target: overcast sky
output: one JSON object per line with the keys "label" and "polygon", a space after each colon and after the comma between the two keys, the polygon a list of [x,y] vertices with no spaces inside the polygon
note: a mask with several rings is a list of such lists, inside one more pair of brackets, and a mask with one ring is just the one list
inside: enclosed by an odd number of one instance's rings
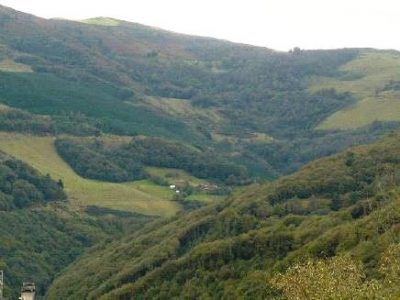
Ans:
{"label": "overcast sky", "polygon": [[72,0],[0,0],[0,4],[45,18],[60,17],[76,20],[99,16],[107,16],[159,27],[178,32],[227,39],[232,41],[264,46],[279,50],[287,50],[296,46],[307,49],[355,47],[370,47],[386,49],[400,49],[400,0],[195,0],[112,0],[108,1]]}

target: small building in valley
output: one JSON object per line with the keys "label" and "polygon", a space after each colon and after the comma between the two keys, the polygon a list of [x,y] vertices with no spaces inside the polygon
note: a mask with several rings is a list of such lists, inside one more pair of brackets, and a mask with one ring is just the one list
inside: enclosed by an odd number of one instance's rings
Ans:
{"label": "small building in valley", "polygon": [[21,290],[21,297],[18,299],[23,300],[35,300],[36,294],[36,288],[34,283],[32,282],[24,282],[22,287]]}

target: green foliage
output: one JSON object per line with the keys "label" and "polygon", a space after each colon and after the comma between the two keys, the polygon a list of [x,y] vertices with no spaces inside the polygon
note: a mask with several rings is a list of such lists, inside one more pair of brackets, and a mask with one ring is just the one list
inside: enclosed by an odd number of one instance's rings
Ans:
{"label": "green foliage", "polygon": [[70,211],[63,203],[66,198],[62,181],[55,182],[48,176],[43,176],[27,164],[0,153],[0,241],[0,261],[1,269],[5,270],[6,296],[16,298],[23,281],[34,281],[37,285],[39,295],[43,295],[54,277],[58,273],[70,263],[87,247],[109,236],[121,234],[121,233],[141,226],[152,219],[141,215],[129,213],[121,214],[116,211],[110,211],[92,208],[88,209],[88,214]]}
{"label": "green foliage", "polygon": [[395,112],[399,111],[398,97],[398,93],[395,82],[400,80],[400,74],[399,70],[400,62],[400,57],[398,52],[394,51],[378,51],[370,49],[371,50],[365,50],[355,59],[343,65],[340,69],[344,76],[334,78],[320,77],[311,79],[310,90],[315,91],[322,89],[333,88],[341,92],[350,92],[357,101],[353,106],[344,108],[331,115],[322,122],[318,127],[320,129],[350,129],[359,128],[371,124],[375,121],[399,121],[399,115]]}
{"label": "green foliage", "polygon": [[[58,155],[54,145],[55,141],[53,137],[41,137],[29,135],[24,135],[12,133],[0,133],[0,149],[5,152],[11,154],[28,163],[44,174],[49,174],[54,178],[60,178],[65,186],[69,199],[69,204],[74,207],[78,208],[84,205],[95,205],[115,209],[138,212],[148,215],[171,215],[175,213],[179,210],[179,205],[171,200],[172,193],[168,187],[164,187],[158,186],[150,182],[144,182],[140,181],[127,183],[118,183],[104,182],[82,178],[74,172],[66,162]],[[124,137],[108,137],[113,141],[124,140]]]}
{"label": "green foliage", "polygon": [[2,111],[0,107],[0,130],[5,131],[27,133],[38,135],[44,135],[71,134],[77,136],[99,135],[101,132],[98,126],[98,122],[79,113],[71,113],[54,116],[47,116],[30,113],[24,110],[5,107]]}
{"label": "green foliage", "polygon": [[283,275],[274,278],[275,285],[282,290],[286,298],[299,300],[304,299],[369,299],[368,294],[372,292],[371,296],[377,292],[377,287],[368,285],[368,283],[363,283],[364,276],[362,266],[353,262],[352,258],[346,257],[340,257],[325,261],[308,262],[307,264],[291,268]]}
{"label": "green foliage", "polygon": [[23,281],[34,281],[38,289],[38,296],[43,296],[55,276],[78,257],[85,249],[96,243],[121,234],[127,230],[132,230],[139,227],[152,219],[138,215],[120,215],[110,211],[105,214],[94,214],[93,209],[90,213],[92,217],[81,213],[73,212],[60,204],[47,207],[38,207],[33,210],[22,209],[10,212],[0,212],[1,221],[0,228],[0,259],[4,260],[5,281],[7,289],[5,297],[14,298],[19,297],[19,291]]}
{"label": "green foliage", "polygon": [[65,205],[66,195],[63,190],[63,181],[54,182],[49,175],[44,176],[28,165],[0,152],[0,269],[5,270],[5,297],[16,298],[23,281],[34,281],[38,288],[38,296],[43,296],[47,288],[57,274],[80,255],[84,249],[108,237],[117,236],[122,233],[139,228],[144,224],[153,219],[138,214],[128,213],[123,214],[117,211],[98,209],[91,207],[87,209],[87,214],[71,210]]}
{"label": "green foliage", "polygon": [[[261,169],[261,171],[257,170],[259,163],[255,167],[249,166],[249,172],[253,175],[263,177],[267,174],[273,178],[279,177],[280,174],[287,174],[295,171],[305,164],[318,158],[328,156],[344,150],[353,145],[366,144],[372,143],[382,136],[395,130],[400,124],[396,122],[386,123],[376,122],[369,126],[359,129],[348,131],[309,131],[301,136],[295,136],[290,140],[282,139],[266,143],[246,143],[246,149],[243,156],[238,160],[242,161],[247,156],[252,156],[255,161],[268,162],[268,166]],[[268,173],[264,170],[267,169]]]}
{"label": "green foliage", "polygon": [[55,134],[56,130],[54,125],[50,118],[33,115],[21,110],[15,109],[5,109],[0,111],[0,129],[4,131],[25,132],[43,135],[44,134]]}
{"label": "green foliage", "polygon": [[[390,66],[396,55],[372,55],[370,50],[305,51],[298,49],[285,53],[209,39],[188,37],[116,20],[97,20],[85,23],[40,19],[0,7],[0,40],[1,44],[0,101],[15,109],[0,111],[0,129],[44,135],[66,133],[77,136],[101,136],[103,132],[130,136],[147,135],[134,138],[132,142],[112,146],[82,142],[78,139],[58,139],[57,150],[78,174],[90,178],[119,182],[146,177],[145,166],[183,169],[193,175],[229,184],[247,183],[244,164],[251,175],[270,178],[294,171],[310,160],[335,153],[351,145],[372,142],[384,133],[398,127],[398,123],[371,123],[370,112],[378,108],[390,117],[382,120],[398,120],[391,115],[398,86],[396,77],[397,65]],[[91,206],[83,213],[41,207],[49,201],[63,199],[62,182],[56,183],[19,162],[6,160],[0,164],[0,203],[3,209],[0,227],[1,251],[7,272],[18,281],[35,273],[42,295],[51,281],[87,247],[106,237],[115,236],[87,251],[56,279],[48,293],[48,299],[167,299],[180,298],[257,299],[286,297],[285,286],[275,286],[270,279],[279,272],[300,280],[290,267],[311,259],[312,263],[300,270],[319,274],[322,285],[302,281],[300,288],[306,286],[319,297],[349,277],[351,290],[339,289],[344,298],[351,297],[364,278],[380,287],[384,296],[398,294],[398,270],[390,264],[397,260],[396,249],[391,246],[399,241],[399,151],[398,136],[393,136],[373,146],[354,149],[350,152],[311,164],[295,174],[272,183],[254,187],[225,201],[143,227],[145,221],[137,215]],[[79,179],[61,160],[44,161],[30,157],[38,166],[53,169],[48,165],[57,161],[57,171],[68,173],[65,182],[77,189],[82,204],[108,201],[107,206],[115,208],[120,199],[124,208],[133,198],[142,197],[135,209],[155,210],[152,197],[126,185]],[[353,110],[362,112],[367,127],[349,131],[317,131],[322,121]],[[163,103],[177,97],[196,113],[167,109],[146,100],[154,96],[164,97]],[[391,105],[384,106],[369,98],[349,109],[359,97],[371,91]],[[177,196],[175,200],[190,210],[199,204]],[[344,254],[353,255],[353,261],[319,260]],[[374,72],[382,57],[386,61],[387,72]],[[48,138],[46,149],[53,155],[53,145]],[[19,284],[13,281],[7,284],[14,289]],[[366,56],[374,60],[363,66]],[[189,186],[182,194],[194,193]],[[130,232],[123,237],[118,236],[128,228]],[[11,60],[13,69],[4,67]]]}
{"label": "green foliage", "polygon": [[[302,271],[297,273],[298,289],[310,287],[309,293],[331,293],[336,281],[339,290],[346,297],[352,293],[362,293],[365,278],[369,280],[365,287],[365,295],[384,295],[396,285],[385,285],[380,269],[380,260],[391,244],[400,241],[400,232],[397,227],[400,219],[398,181],[397,170],[400,162],[397,158],[400,147],[398,135],[393,135],[371,146],[355,148],[348,152],[310,164],[294,175],[282,178],[273,183],[256,186],[222,203],[164,221],[162,225],[156,224],[114,243],[109,246],[96,249],[80,258],[67,272],[57,279],[49,291],[49,299],[73,297],[95,299],[109,299],[150,298],[154,299],[190,297],[233,298],[248,297],[248,299],[283,298],[286,294],[286,287],[274,285],[271,280],[278,272],[283,273],[292,266],[301,264],[309,260],[329,258],[344,254],[352,255],[352,262],[333,259],[333,265],[323,261],[305,267],[317,278],[324,278],[317,282],[301,277]],[[92,256],[108,261],[113,258],[112,265],[108,265],[113,271],[104,272],[93,265]],[[339,206],[332,210],[330,203],[335,198],[339,199]],[[249,282],[250,278],[257,278],[257,283],[265,280],[263,285]],[[351,280],[350,289],[342,284],[346,279]],[[383,272],[397,277],[397,270]],[[88,274],[97,274],[88,281]],[[322,271],[313,273],[320,266]],[[291,288],[295,289],[296,285],[288,284]],[[66,281],[70,285],[65,291]]]}
{"label": "green foliage", "polygon": [[198,150],[179,143],[172,142],[158,138],[138,138],[133,140],[129,143],[108,147],[103,144],[100,139],[92,144],[86,144],[80,143],[71,139],[57,139],[56,146],[58,152],[74,169],[77,173],[86,178],[99,179],[107,181],[120,182],[139,179],[144,177],[143,167],[145,166],[180,169],[184,170],[196,177],[210,179],[230,185],[237,184],[244,184],[249,182],[245,168],[229,162],[216,154],[212,152],[202,152]]}
{"label": "green foliage", "polygon": [[[187,137],[191,134],[185,125],[166,116],[158,115],[143,107],[138,107],[126,103],[116,95],[109,92],[104,84],[82,83],[65,80],[48,73],[8,73],[0,72],[0,79],[3,84],[0,88],[3,103],[35,113],[57,116],[55,118],[61,121],[65,120],[65,115],[83,114],[88,117],[89,124],[102,131],[126,135],[134,135],[140,132],[145,134],[171,136],[173,130],[179,135]],[[65,122],[61,122],[62,128],[66,127]],[[96,119],[94,124],[89,120]],[[147,127],[146,124],[153,124]]]}
{"label": "green foliage", "polygon": [[329,199],[335,199],[337,206],[340,202],[342,207],[352,205],[362,199],[374,196],[381,190],[389,187],[393,187],[400,183],[396,169],[398,162],[393,156],[397,148],[397,144],[379,143],[375,145],[375,151],[371,151],[367,157],[364,153],[358,154],[350,151],[331,159],[327,160],[324,168],[320,168],[318,163],[312,163],[306,167],[307,172],[301,172],[276,182],[274,191],[268,195],[268,201],[273,204],[294,199],[303,199],[313,197]]}
{"label": "green foliage", "polygon": [[400,89],[400,81],[398,81],[390,80],[385,86],[382,90],[383,91],[391,91],[389,90],[399,91]]}
{"label": "green foliage", "polygon": [[55,144],[58,152],[72,167],[79,175],[86,178],[97,179],[114,182],[121,182],[143,178],[141,165],[136,165],[132,166],[132,164],[125,167],[121,167],[109,160],[108,158],[97,151],[92,150],[85,146],[70,140],[62,139],[58,139]]}
{"label": "green foliage", "polygon": [[[34,72],[1,72],[1,102],[34,113],[51,116],[51,132],[79,135],[97,135],[103,132],[124,135],[150,135],[192,144],[203,149],[210,149],[246,166],[253,177],[272,178],[296,170],[305,163],[322,156],[335,153],[355,144],[374,141],[378,135],[387,130],[376,130],[371,135],[354,132],[338,133],[314,131],[315,127],[332,114],[353,104],[356,98],[345,90],[330,86],[312,92],[309,88],[311,78],[350,79],[354,72],[340,69],[343,65],[357,60],[365,54],[367,50],[347,49],[327,51],[293,51],[289,53],[276,52],[262,48],[234,44],[229,42],[185,36],[117,20],[99,19],[83,23],[55,20],[44,20],[25,15],[5,8],[1,13],[3,21],[0,25],[2,29],[0,38],[8,53],[5,58],[23,64]],[[192,111],[203,111],[195,117],[163,109],[146,100],[154,96],[163,97],[164,102],[171,98],[178,98],[187,102]],[[27,121],[22,125],[7,120],[6,127],[30,132]],[[215,133],[233,137],[234,143],[229,143],[213,140]],[[272,137],[267,143],[242,137],[260,134]]]}
{"label": "green foliage", "polygon": [[361,264],[348,256],[339,256],[332,259],[325,260],[309,261],[304,264],[295,266],[288,269],[285,274],[280,274],[269,280],[273,285],[282,290],[286,299],[393,299],[397,299],[400,294],[399,281],[400,277],[399,266],[400,260],[399,255],[400,245],[395,243],[388,246],[382,255],[379,264],[380,280],[372,279],[366,280],[367,277]]}
{"label": "green foliage", "polygon": [[59,200],[65,200],[66,196],[61,185],[55,182],[48,176],[42,176],[35,170],[24,163],[6,156],[0,153],[0,211],[8,211],[18,208],[22,208],[30,206],[33,204],[44,203]]}

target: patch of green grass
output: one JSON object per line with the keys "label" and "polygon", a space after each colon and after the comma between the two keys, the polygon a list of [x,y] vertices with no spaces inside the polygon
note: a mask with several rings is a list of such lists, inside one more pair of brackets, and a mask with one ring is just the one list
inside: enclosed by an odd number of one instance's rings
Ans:
{"label": "patch of green grass", "polygon": [[352,129],[361,127],[372,123],[375,121],[400,121],[400,114],[399,93],[389,92],[379,92],[392,80],[396,81],[400,80],[400,53],[391,51],[379,51],[369,50],[363,52],[358,58],[343,66],[339,69],[346,74],[358,74],[352,79],[345,76],[341,78],[326,78],[322,77],[312,79],[310,85],[310,90],[313,92],[323,89],[333,88],[340,92],[350,92],[358,101],[354,106],[343,109],[330,116],[321,123],[317,128],[320,129]]}
{"label": "patch of green grass", "polygon": [[348,109],[342,110],[328,117],[323,123],[319,125],[318,129],[353,129],[368,125],[375,121],[400,121],[400,92],[386,92],[376,97],[368,97],[364,98]]}
{"label": "patch of green grass", "polygon": [[165,180],[170,184],[175,184],[178,182],[183,182],[181,181],[187,182],[191,185],[194,186],[198,186],[198,185],[207,183],[207,181],[202,179],[200,179],[190,175],[186,172],[182,170],[178,169],[169,168],[147,167],[146,166],[145,170],[149,175],[163,178]]}
{"label": "patch of green grass", "polygon": [[169,187],[157,185],[149,180],[139,180],[141,181],[136,181],[129,184],[131,186],[140,191],[157,197],[160,199],[168,200],[172,200],[175,193]]}
{"label": "patch of green grass", "polygon": [[186,198],[186,200],[195,200],[200,201],[206,203],[215,203],[221,201],[223,201],[228,196],[224,195],[214,195],[206,194],[194,193]]}
{"label": "patch of green grass", "polygon": [[29,73],[33,72],[32,68],[28,65],[18,63],[10,59],[6,59],[1,61],[0,62],[0,71],[9,72],[16,72]]}
{"label": "patch of green grass", "polygon": [[190,120],[194,118],[200,121],[202,120],[205,121],[210,122],[213,124],[217,124],[223,121],[223,117],[218,113],[216,109],[210,108],[206,108],[194,107],[189,100],[184,99],[168,98],[162,97],[148,96],[145,100],[146,104],[172,116],[179,117]]}
{"label": "patch of green grass", "polygon": [[[203,184],[208,184],[207,180],[200,179],[190,175],[186,172],[182,170],[178,169],[164,168],[150,167],[146,167],[145,170],[147,173],[153,176],[162,178],[170,184],[173,185],[185,182],[194,187],[197,187]],[[162,198],[165,197],[168,199],[172,199],[176,192],[168,187],[163,187],[155,185],[146,179],[141,181],[136,181],[133,185],[139,189],[150,193],[155,194]],[[197,192],[192,194],[185,198],[187,200],[195,200],[200,201],[207,204],[216,202],[224,200],[228,196],[224,195],[212,195],[205,193]]]}
{"label": "patch of green grass", "polygon": [[58,155],[54,146],[54,138],[50,137],[42,137],[5,133],[0,133],[0,150],[10,154],[19,159],[23,160],[37,169],[44,174],[49,174],[56,180],[61,179],[63,180],[67,194],[72,205],[82,206],[93,205],[114,209],[137,212],[148,215],[173,215],[179,210],[179,206],[174,202],[168,200],[166,191],[156,186],[149,183],[138,182],[134,183],[109,183],[85,179],[77,175]]}

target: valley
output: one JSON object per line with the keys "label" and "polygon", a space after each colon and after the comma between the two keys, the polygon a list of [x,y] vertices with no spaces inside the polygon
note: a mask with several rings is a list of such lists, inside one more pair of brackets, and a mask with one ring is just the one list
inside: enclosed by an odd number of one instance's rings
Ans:
{"label": "valley", "polygon": [[[399,294],[398,281],[398,269],[388,272],[380,268],[384,260],[394,266],[399,261],[398,250],[389,250],[392,246],[398,249],[399,235],[399,183],[397,154],[400,148],[399,137],[397,133],[373,145],[353,148],[341,154],[311,163],[298,172],[271,183],[252,187],[221,204],[207,207],[180,217],[174,217],[162,226],[157,224],[107,245],[96,246],[70,267],[50,288],[48,296],[50,300],[68,294],[78,298],[101,299],[150,298],[184,298],[191,295],[197,298],[217,297],[260,299],[290,299],[294,293],[301,293],[304,286],[309,287],[302,299],[317,295],[323,298],[328,297],[330,291],[322,288],[336,283],[335,290],[345,298],[366,299],[372,295],[384,298]],[[295,272],[299,269],[310,277],[303,277]],[[98,260],[107,265],[104,269],[98,267]],[[315,285],[315,280],[321,280],[325,286]],[[337,277],[350,271],[351,276]],[[391,281],[384,280],[385,276],[393,276]]]}
{"label": "valley", "polygon": [[397,299],[400,295],[400,209],[400,51],[363,48],[348,48],[332,50],[306,50],[295,48],[286,52],[210,38],[186,35],[116,19],[102,17],[79,21],[39,18],[0,5],[0,269],[6,272],[4,291],[9,298],[17,298],[22,281],[35,281],[38,299],[277,299],[299,299]]}

